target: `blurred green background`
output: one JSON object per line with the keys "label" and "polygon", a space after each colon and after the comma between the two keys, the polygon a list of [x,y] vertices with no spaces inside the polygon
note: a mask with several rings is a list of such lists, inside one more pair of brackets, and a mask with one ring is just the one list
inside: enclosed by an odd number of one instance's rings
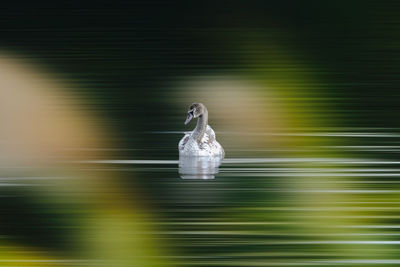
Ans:
{"label": "blurred green background", "polygon": [[[328,265],[375,266],[400,263],[397,240],[400,205],[398,163],[399,136],[400,3],[396,1],[140,1],[87,2],[71,1],[67,3],[43,3],[10,4],[0,11],[0,104],[1,108],[0,153],[0,266],[261,266]],[[210,122],[228,156],[215,181],[181,181],[177,171],[177,143],[188,128],[183,125],[188,105],[201,100],[209,108]],[[153,160],[151,164],[90,164],[86,160],[113,160]],[[254,159],[249,163],[228,161],[232,159]]]}

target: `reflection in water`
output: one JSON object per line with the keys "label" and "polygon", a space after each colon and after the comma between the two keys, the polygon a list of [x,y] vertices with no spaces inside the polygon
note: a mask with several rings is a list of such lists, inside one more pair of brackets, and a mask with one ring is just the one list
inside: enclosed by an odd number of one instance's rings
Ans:
{"label": "reflection in water", "polygon": [[183,156],[179,158],[179,172],[182,179],[214,179],[214,175],[218,173],[219,169],[218,167],[221,165],[222,159],[221,157],[185,157]]}

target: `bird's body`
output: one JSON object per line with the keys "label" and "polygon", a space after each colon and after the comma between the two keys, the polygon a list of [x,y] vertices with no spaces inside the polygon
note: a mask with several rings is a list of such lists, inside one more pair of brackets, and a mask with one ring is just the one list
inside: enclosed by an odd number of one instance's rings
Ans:
{"label": "bird's body", "polygon": [[180,156],[203,156],[224,157],[225,153],[223,148],[216,140],[215,132],[213,130],[208,124],[208,112],[206,108],[203,104],[199,103],[193,103],[189,109],[188,115],[187,119],[185,123],[186,124],[193,118],[198,118],[197,125],[195,129],[191,132],[186,132],[184,136],[179,143],[178,147]]}
{"label": "bird's body", "polygon": [[180,155],[185,156],[194,156],[192,155],[199,156],[224,156],[224,151],[221,145],[217,142],[215,138],[215,134],[212,128],[208,124],[206,130],[199,143],[195,138],[192,137],[193,132],[186,133],[179,143],[179,151]]}

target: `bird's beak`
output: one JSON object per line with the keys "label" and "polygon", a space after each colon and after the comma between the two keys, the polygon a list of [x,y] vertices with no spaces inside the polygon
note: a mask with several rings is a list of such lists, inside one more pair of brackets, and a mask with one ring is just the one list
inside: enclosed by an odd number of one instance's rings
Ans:
{"label": "bird's beak", "polygon": [[192,112],[188,112],[188,115],[184,124],[186,125],[191,121],[193,117],[193,113]]}

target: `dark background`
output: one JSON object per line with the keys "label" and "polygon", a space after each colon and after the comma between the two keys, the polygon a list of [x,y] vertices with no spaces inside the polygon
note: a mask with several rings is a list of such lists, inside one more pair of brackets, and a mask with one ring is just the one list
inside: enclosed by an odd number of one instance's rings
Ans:
{"label": "dark background", "polygon": [[[77,1],[61,4],[33,2],[27,3],[8,3],[0,12],[0,47],[28,58],[32,58],[61,77],[74,81],[78,86],[70,88],[86,96],[88,106],[98,111],[114,126],[122,143],[128,148],[132,146],[152,147],[147,132],[155,130],[166,131],[180,129],[183,119],[182,110],[172,111],[182,116],[171,122],[166,121],[171,114],[159,111],[174,109],[173,105],[168,101],[169,82],[177,77],[195,75],[203,73],[258,73],[261,63],[248,64],[243,58],[248,55],[237,47],[249,45],[256,48],[249,53],[274,58],[274,51],[269,51],[270,43],[281,44],[292,51],[296,59],[306,63],[322,86],[308,89],[323,97],[327,106],[334,108],[326,112],[340,120],[329,126],[352,127],[379,127],[396,128],[400,126],[398,118],[400,89],[400,2],[396,1],[188,1],[177,2],[167,1],[126,2],[122,1],[87,3]],[[55,210],[47,214],[19,214],[13,209],[32,206],[32,211],[45,204],[36,204],[26,192],[20,193],[26,197],[14,201],[11,194],[0,206],[0,210],[10,210],[7,220],[0,220],[0,227],[2,231],[28,242],[54,248],[66,246],[61,240],[68,239],[68,231],[48,231],[62,224],[64,214]],[[175,148],[176,139],[170,139],[165,144]],[[142,151],[140,157],[146,158],[152,151]],[[268,61],[263,61],[264,66],[268,69]]]}
{"label": "dark background", "polygon": [[[314,75],[324,83],[324,87],[315,89],[325,96],[336,97],[333,103],[337,110],[332,111],[342,115],[341,126],[380,127],[397,127],[399,68],[399,3],[395,1],[231,1],[204,2],[186,1],[179,2],[163,1],[96,3],[73,2],[66,4],[29,3],[29,8],[15,6],[0,11],[0,46],[40,59],[51,69],[80,81],[85,86],[75,90],[85,90],[89,97],[96,99],[95,104],[109,116],[118,122],[128,136],[139,129],[145,130],[154,129],[154,125],[141,120],[163,115],[147,107],[155,105],[169,105],[162,99],[166,81],[175,77],[210,72],[257,71],[257,66],[243,66],[241,52],[233,48],[235,43],[256,43],[259,50],[252,53],[267,53],[269,40],[293,48],[298,59],[307,61],[315,70]],[[133,130],[128,122],[134,117],[137,121]]]}

